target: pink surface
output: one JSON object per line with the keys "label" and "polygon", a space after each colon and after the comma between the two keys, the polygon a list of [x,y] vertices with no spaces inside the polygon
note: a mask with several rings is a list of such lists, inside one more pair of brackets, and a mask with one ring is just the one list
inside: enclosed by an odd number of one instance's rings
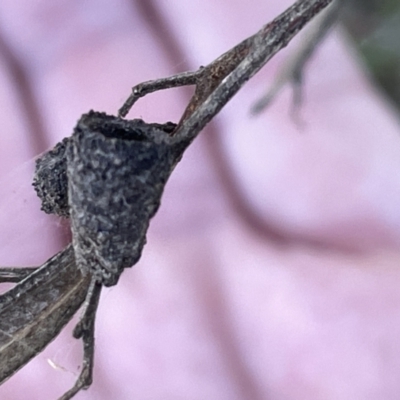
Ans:
{"label": "pink surface", "polygon": [[[94,385],[76,399],[297,399],[397,399],[400,388],[400,212],[400,148],[399,125],[389,105],[368,82],[360,63],[337,30],[323,45],[307,71],[301,131],[289,117],[291,94],[287,88],[270,109],[259,118],[250,118],[249,107],[273,79],[292,47],[279,55],[231,101],[218,118],[217,124],[198,138],[175,171],[166,190],[161,208],[151,226],[141,262],[123,275],[117,287],[103,291],[97,322]],[[69,134],[80,115],[91,108],[115,114],[133,85],[144,80],[169,75],[188,66],[195,70],[260,28],[292,2],[287,0],[211,1],[153,1],[165,24],[156,23],[156,15],[147,18],[138,1],[51,1],[3,0],[0,5],[0,111],[2,120],[0,138],[0,263],[6,265],[38,265],[64,245],[66,226],[40,213],[30,185],[33,157]],[[0,387],[1,400],[55,399],[74,383],[81,360],[81,343],[71,337],[72,324],[43,353]],[[143,98],[129,115],[151,121],[177,120],[187,101],[184,91],[175,90]],[[4,42],[22,67],[27,84],[21,85],[21,74],[6,54]],[[165,43],[171,36],[184,54],[174,59]],[[21,93],[31,94],[33,101],[21,101]]]}

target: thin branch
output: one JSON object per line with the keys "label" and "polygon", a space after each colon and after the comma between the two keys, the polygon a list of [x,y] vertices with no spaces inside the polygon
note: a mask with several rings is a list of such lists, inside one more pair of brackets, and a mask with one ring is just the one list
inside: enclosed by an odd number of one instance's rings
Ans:
{"label": "thin branch", "polygon": [[[196,90],[175,132],[175,136],[183,141],[186,146],[193,140],[204,127],[254,74],[260,70],[272,56],[288,44],[291,39],[316,15],[334,0],[299,0],[279,16],[262,28],[259,32],[245,40],[207,66],[189,74],[191,82],[195,82]],[[119,111],[120,116],[125,116],[134,102],[131,95]],[[164,80],[164,84],[158,84],[158,90],[171,87],[170,82],[174,80],[179,83],[182,73],[168,80]],[[132,93],[137,101],[138,97],[138,87],[134,87]]]}
{"label": "thin branch", "polygon": [[251,108],[251,113],[255,115],[259,113],[268,107],[285,85],[289,83],[293,84],[294,95],[293,100],[293,116],[302,102],[302,87],[304,70],[307,63],[313,55],[328,33],[335,24],[337,20],[342,3],[342,0],[335,0],[330,6],[326,8],[316,20],[307,36],[300,47],[280,71],[269,90],[258,100],[254,104]]}

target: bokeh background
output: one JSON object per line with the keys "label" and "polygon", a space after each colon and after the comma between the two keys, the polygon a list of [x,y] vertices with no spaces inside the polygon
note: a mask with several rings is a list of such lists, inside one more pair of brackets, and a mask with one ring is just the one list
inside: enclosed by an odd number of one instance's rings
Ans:
{"label": "bokeh background", "polygon": [[[349,1],[338,25],[317,50],[306,71],[300,125],[290,117],[292,90],[288,85],[266,111],[258,117],[250,116],[249,107],[269,87],[303,37],[298,37],[241,90],[192,145],[168,183],[161,207],[151,226],[142,259],[133,269],[124,271],[118,286],[103,291],[97,319],[94,382],[90,389],[77,395],[76,399],[397,399],[400,388],[400,290],[400,183],[399,92],[398,1]],[[134,84],[207,64],[280,13],[293,2],[286,0],[211,1],[147,0],[26,1],[2,0],[0,7],[0,262],[4,265],[39,265],[69,242],[68,223],[41,214],[31,183],[35,157],[69,134],[81,114],[91,109],[115,114]],[[75,382],[81,361],[81,343],[70,336],[75,319],[45,351],[0,387],[1,400],[56,399]],[[129,116],[153,122],[177,121],[190,96],[190,89],[176,89],[148,96],[136,104]]]}

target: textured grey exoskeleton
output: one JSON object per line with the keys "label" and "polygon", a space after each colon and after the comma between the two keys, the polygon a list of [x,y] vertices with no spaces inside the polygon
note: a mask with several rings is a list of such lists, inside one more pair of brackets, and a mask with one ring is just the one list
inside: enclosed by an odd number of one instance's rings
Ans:
{"label": "textured grey exoskeleton", "polygon": [[[147,124],[141,120],[127,120],[92,111],[80,118],[72,136],[56,145],[55,149],[46,154],[37,161],[37,168],[34,181],[34,185],[42,201],[42,209],[47,212],[54,212],[60,215],[70,217],[71,223],[76,262],[83,272],[89,272],[105,286],[115,285],[123,269],[136,263],[140,257],[146,238],[146,233],[150,219],[157,211],[165,184],[182,153],[182,143],[170,135],[176,126],[172,123],[162,124]],[[56,165],[60,180],[46,179],[54,170]],[[54,209],[49,208],[50,204],[55,204]],[[59,208],[66,204],[66,209]]]}
{"label": "textured grey exoskeleton", "polygon": [[33,181],[33,185],[39,198],[41,199],[42,205],[41,209],[48,214],[52,213],[64,217],[69,217],[67,176],[66,155],[66,147],[71,138],[65,138],[60,142],[51,150],[45,153],[36,160],[36,164],[35,175]]}

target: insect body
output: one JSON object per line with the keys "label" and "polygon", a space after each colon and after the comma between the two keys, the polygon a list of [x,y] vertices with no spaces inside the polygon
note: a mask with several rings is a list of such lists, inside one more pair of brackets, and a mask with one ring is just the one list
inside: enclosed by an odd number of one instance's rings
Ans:
{"label": "insect body", "polygon": [[[92,111],[80,118],[72,136],[56,145],[55,150],[51,151],[38,160],[34,183],[35,188],[42,201],[44,211],[70,217],[76,261],[78,266],[85,273],[90,272],[97,281],[106,286],[111,286],[116,284],[124,268],[134,265],[139,259],[146,240],[146,234],[150,219],[158,209],[162,193],[166,182],[181,155],[180,146],[176,146],[177,140],[170,135],[175,127],[174,123],[160,124],[147,124],[141,120],[127,120]],[[60,178],[55,184],[53,179],[46,179],[56,167]]]}

